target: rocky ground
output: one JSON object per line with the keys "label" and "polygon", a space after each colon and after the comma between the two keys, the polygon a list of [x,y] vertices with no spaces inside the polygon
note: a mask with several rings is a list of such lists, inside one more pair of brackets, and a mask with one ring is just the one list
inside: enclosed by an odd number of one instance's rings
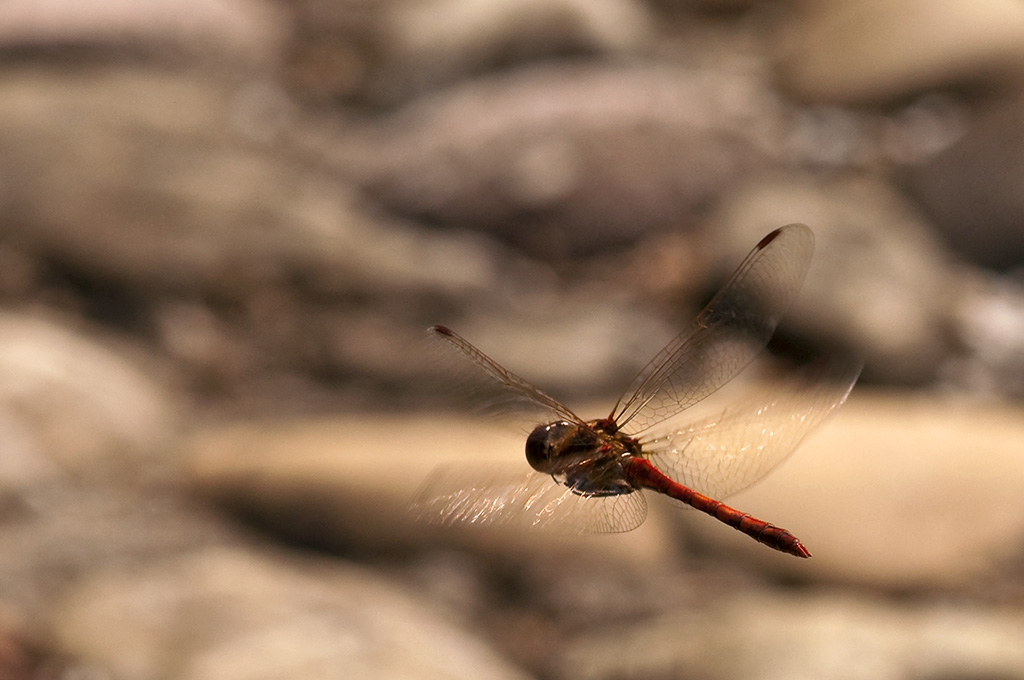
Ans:
{"label": "rocky ground", "polygon": [[[577,0],[294,0],[11,2],[0,8],[0,679],[141,680],[379,678],[837,678],[1024,678],[1024,192],[1024,7],[1011,0],[942,3]],[[637,368],[685,325],[750,248],[769,230],[794,220],[811,225],[817,240],[812,270],[751,389],[768,391],[785,367],[819,354],[863,359],[864,375],[845,407],[765,482],[734,497],[736,506],[794,531],[815,555],[807,561],[776,553],[702,515],[654,500],[645,525],[624,535],[569,537],[499,527],[438,529],[416,521],[408,505],[436,465],[522,466],[522,440],[473,415],[424,341],[426,326],[443,322],[587,415],[603,415]]]}

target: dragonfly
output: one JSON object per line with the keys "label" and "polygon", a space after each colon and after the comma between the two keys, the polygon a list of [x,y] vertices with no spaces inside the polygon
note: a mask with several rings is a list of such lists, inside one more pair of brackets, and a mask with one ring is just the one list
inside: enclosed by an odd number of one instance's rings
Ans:
{"label": "dragonfly", "polygon": [[721,499],[752,485],[785,459],[845,401],[860,373],[860,364],[833,361],[770,390],[764,390],[692,422],[679,424],[676,417],[725,386],[762,352],[801,287],[812,258],[815,237],[807,225],[789,224],[764,236],[689,327],[673,339],[645,365],[605,418],[584,420],[558,400],[496,362],[451,329],[437,324],[427,331],[516,401],[532,406],[544,419],[526,436],[525,457],[531,469],[513,474],[479,471],[469,474],[463,465],[438,469],[422,488],[412,506],[421,517],[438,524],[507,524],[555,529],[575,533],[628,531],[640,526],[649,512],[643,491],[659,493],[717,519],[770,548],[802,558],[811,557],[807,547],[789,531],[726,505]]}

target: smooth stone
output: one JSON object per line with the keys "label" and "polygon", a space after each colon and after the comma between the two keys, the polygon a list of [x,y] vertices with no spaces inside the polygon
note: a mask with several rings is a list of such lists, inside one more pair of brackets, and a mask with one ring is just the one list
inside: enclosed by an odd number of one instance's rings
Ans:
{"label": "smooth stone", "polygon": [[995,84],[1012,87],[1024,68],[1024,7],[1012,0],[934,3],[923,0],[895,3],[878,0],[838,0],[798,3],[795,16],[782,30],[778,41],[779,71],[783,86],[803,101],[818,103],[860,104],[907,99],[928,91],[951,86],[973,88]]}
{"label": "smooth stone", "polygon": [[[767,552],[755,555],[773,567],[797,577],[901,588],[968,586],[1019,554],[1019,542],[1024,533],[1024,508],[1019,501],[1024,465],[1019,443],[1024,440],[1024,410],[1012,405],[939,396],[855,388],[848,402],[785,463],[760,484],[729,499],[731,505],[789,530],[802,540],[814,557],[806,561],[779,559]],[[747,538],[705,522],[703,517],[674,515],[706,540],[731,551],[750,552]]]}
{"label": "smooth stone", "polygon": [[675,541],[666,532],[670,526],[684,527],[684,536],[720,550],[724,559],[747,560],[803,578],[892,586],[965,584],[1009,558],[1024,527],[1024,510],[1015,512],[1024,466],[1018,447],[1024,432],[1024,412],[1009,406],[978,404],[898,392],[886,393],[855,389],[850,401],[785,464],[757,486],[729,500],[736,507],[789,530],[802,539],[815,557],[806,562],[769,550],[702,514],[684,511],[651,497],[649,519],[638,531],[617,535],[570,537],[498,527],[433,528],[419,524],[409,512],[410,501],[435,467],[454,463],[482,471],[524,468],[521,439],[496,435],[493,428],[455,417],[393,417],[380,415],[274,425],[242,423],[201,434],[184,454],[194,488],[296,539],[339,548],[388,552],[412,550],[418,545],[457,546],[499,559],[558,554],[588,555],[615,563],[643,565],[668,559]]}
{"label": "smooth stone", "polygon": [[121,474],[133,475],[154,464],[155,457],[171,443],[180,427],[178,395],[167,389],[155,362],[147,364],[144,353],[133,351],[110,336],[57,319],[5,311],[0,314],[0,429],[4,443],[4,455],[0,457],[1,487],[8,484],[25,489],[38,482],[65,477],[68,472],[83,474],[94,468],[121,468]]}
{"label": "smooth stone", "polygon": [[641,565],[668,558],[663,524],[655,514],[637,531],[615,536],[599,535],[568,536],[550,532],[522,530],[510,527],[433,526],[419,518],[410,508],[421,487],[439,466],[456,465],[486,475],[493,471],[527,472],[521,435],[503,433],[500,428],[453,415],[397,417],[380,414],[337,419],[283,423],[239,423],[199,433],[183,452],[183,461],[195,490],[295,540],[343,550],[355,549],[383,553],[446,546],[478,551],[497,560],[537,559],[560,554],[569,556],[588,555],[615,563]]}
{"label": "smooth stone", "polygon": [[838,680],[879,680],[883,678],[946,677],[954,668],[961,677],[1012,678],[1024,675],[1024,622],[1016,608],[936,602],[893,602],[868,595],[824,591],[808,594],[766,594],[742,589],[703,608],[699,602],[661,616],[580,636],[568,645],[554,676],[584,680],[610,680],[626,677],[676,677],[683,668],[687,676],[773,680],[800,678],[834,678]]}
{"label": "smooth stone", "polygon": [[611,65],[538,66],[468,82],[425,96],[389,115],[368,122],[346,137],[333,141],[328,153],[367,195],[394,213],[445,226],[484,232],[514,244],[533,257],[556,262],[631,243],[652,232],[666,232],[691,223],[707,204],[750,171],[763,167],[776,142],[771,122],[765,122],[763,104],[772,101],[762,82],[748,74],[657,65]]}
{"label": "smooth stone", "polygon": [[990,104],[970,120],[963,135],[951,146],[917,164],[907,166],[902,173],[906,190],[920,205],[947,243],[966,259],[981,266],[1004,270],[1019,268],[1024,260],[1024,193],[1019,188],[1024,185],[1024,135],[1021,130],[1024,119],[1024,96],[1017,96],[1009,100]]}
{"label": "smooth stone", "polygon": [[82,666],[103,669],[116,677],[152,680],[168,677],[169,669],[180,680],[257,680],[273,677],[313,680],[344,677],[355,680],[416,678],[450,680],[486,677],[507,680],[525,680],[526,675],[501,659],[495,652],[410,590],[368,570],[328,562],[261,554],[240,549],[212,548],[172,559],[128,568],[100,570],[72,586],[52,615],[57,644],[80,660]]}
{"label": "smooth stone", "polygon": [[834,351],[845,351],[865,359],[865,373],[888,384],[918,384],[933,381],[942,371],[944,362],[954,361],[957,349],[947,337],[948,320],[964,287],[954,257],[944,248],[919,210],[889,184],[869,175],[850,173],[823,178],[797,173],[758,177],[727,195],[706,221],[709,235],[720,243],[719,251],[731,253],[730,261],[738,261],[759,238],[773,229],[790,222],[805,222],[815,234],[815,255],[803,287],[781,323],[781,331]]}

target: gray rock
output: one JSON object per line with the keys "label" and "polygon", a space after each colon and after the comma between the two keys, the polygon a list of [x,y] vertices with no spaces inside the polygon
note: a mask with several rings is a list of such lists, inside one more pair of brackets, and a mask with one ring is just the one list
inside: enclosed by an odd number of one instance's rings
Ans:
{"label": "gray rock", "polygon": [[681,674],[702,677],[760,680],[813,677],[841,680],[884,680],[911,677],[946,677],[952,670],[965,677],[1019,677],[1024,671],[1024,652],[1019,644],[1024,628],[1019,613],[1011,608],[963,606],[952,604],[893,604],[868,596],[850,596],[825,592],[797,597],[736,594],[710,607],[690,606],[659,618],[585,636],[571,643],[556,677],[584,680],[608,680],[625,677],[674,677]]}
{"label": "gray rock", "polygon": [[161,483],[132,484],[100,469],[74,478],[40,483],[4,500],[0,526],[0,579],[4,584],[2,601],[33,625],[43,624],[43,615],[72,583],[104,569],[129,568],[140,563],[169,559],[188,551],[211,545],[227,546],[241,543],[236,527],[228,527],[220,517],[188,500],[167,491],[167,473]]}
{"label": "gray rock", "polygon": [[444,0],[427,4],[402,2],[392,2],[384,34],[389,38],[382,51],[386,55],[372,87],[374,98],[394,101],[402,94],[424,90],[510,62],[527,61],[569,53],[618,54],[639,52],[653,39],[654,19],[643,4],[628,0],[581,1],[577,0],[509,0],[480,3],[475,0]]}
{"label": "gray rock", "polygon": [[[429,304],[450,310],[485,292],[508,287],[509,274],[522,264],[479,237],[464,234],[434,235],[366,208],[333,176],[281,151],[279,135],[290,113],[284,95],[245,77],[242,83],[211,71],[202,75],[129,63],[102,68],[86,65],[81,77],[70,77],[64,69],[27,60],[0,72],[0,183],[0,204],[11,218],[0,224],[4,291],[27,297],[38,295],[50,272],[73,273],[81,288],[62,293],[84,307],[99,306],[153,331],[159,347],[201,388],[259,392],[261,386],[241,383],[272,374],[329,370],[346,374],[372,374],[381,367],[361,339],[369,309],[376,313],[378,338],[400,337],[411,330],[417,335],[441,314],[429,313]],[[401,375],[394,353],[385,380]]]}
{"label": "gray rock", "polygon": [[125,466],[124,474],[132,475],[153,464],[155,458],[166,449],[180,428],[180,407],[175,395],[161,384],[162,374],[141,360],[144,355],[132,356],[127,347],[101,336],[48,319],[8,312],[0,315],[0,436],[5,444],[0,459],[0,484],[20,488],[62,477],[67,473],[83,474],[95,467]]}
{"label": "gray rock", "polygon": [[636,241],[642,234],[687,228],[701,208],[754,168],[763,167],[765,156],[777,141],[758,104],[769,100],[756,77],[662,66],[576,66],[535,68],[470,83],[433,95],[366,127],[330,152],[367,194],[393,211],[436,223],[488,232],[518,245],[538,257],[556,260]]}
{"label": "gray rock", "polygon": [[[242,115],[246,96],[260,98],[259,91],[233,85],[214,75],[206,78],[183,72],[164,72],[133,64],[94,70],[89,77],[70,78],[63,69],[27,63],[0,73],[1,176],[5,177],[0,203],[20,218],[3,222],[3,234],[28,252],[66,263],[96,279],[166,289],[243,288],[278,276],[283,262],[330,251],[338,214],[322,199],[328,188],[308,189],[305,201],[284,201],[299,169],[273,157],[269,149],[246,148],[245,137],[256,133]],[[303,217],[281,219],[284,203],[296,208]]]}
{"label": "gray rock", "polygon": [[272,63],[281,58],[287,25],[283,16],[272,4],[258,0],[226,0],[171,2],[156,0],[143,3],[131,3],[103,0],[83,4],[67,0],[56,0],[40,4],[29,0],[14,0],[0,5],[0,45],[9,49],[58,48],[67,47],[130,52],[137,55],[214,63],[220,68],[231,62],[234,66]]}
{"label": "gray rock", "polygon": [[945,377],[953,384],[966,387],[975,393],[1019,399],[1024,395],[1024,286],[990,274],[980,274],[966,281],[953,316],[953,326],[964,350],[948,368]]}
{"label": "gray rock", "polygon": [[139,680],[257,680],[273,676],[300,680],[421,678],[431,680],[470,678],[522,679],[526,677],[464,630],[402,587],[365,570],[333,564],[269,556],[241,550],[211,549],[137,569],[101,571],[77,585],[54,614],[54,626],[59,644],[75,656],[118,677]]}
{"label": "gray rock", "polygon": [[1024,196],[1020,189],[1024,184],[1024,98],[1018,96],[1007,101],[989,104],[986,111],[973,117],[962,137],[951,147],[917,165],[906,167],[906,184],[910,194],[916,199],[952,248],[977,264],[1002,269],[1024,267]]}
{"label": "gray rock", "polygon": [[809,274],[795,303],[783,321],[783,330],[816,341],[820,346],[846,349],[866,359],[865,374],[891,382],[921,382],[934,379],[940,371],[941,361],[952,357],[953,346],[943,332],[956,299],[957,284],[951,259],[931,233],[923,216],[891,187],[866,175],[840,176],[823,179],[782,175],[754,182],[726,197],[708,221],[710,233],[722,242],[720,250],[738,258],[763,234],[789,221],[809,224],[816,236],[815,254]]}
{"label": "gray rock", "polygon": [[619,55],[640,52],[653,40],[653,19],[645,5],[634,0],[534,0],[479,2],[472,0],[435,0],[425,3],[400,0],[338,3],[327,0],[306,0],[295,7],[294,18],[299,33],[291,48],[289,76],[293,88],[305,98],[323,101],[340,99],[394,105],[434,89],[490,70],[569,55]]}

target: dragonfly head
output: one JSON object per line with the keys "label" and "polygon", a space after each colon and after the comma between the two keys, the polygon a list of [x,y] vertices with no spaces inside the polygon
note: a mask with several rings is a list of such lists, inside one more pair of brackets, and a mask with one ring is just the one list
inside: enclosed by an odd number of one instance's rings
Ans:
{"label": "dragonfly head", "polygon": [[558,421],[553,423],[537,426],[526,440],[526,457],[531,467],[540,472],[554,475],[565,472],[567,468],[584,459],[592,457],[599,445],[598,439],[593,431],[582,425],[565,421]]}

